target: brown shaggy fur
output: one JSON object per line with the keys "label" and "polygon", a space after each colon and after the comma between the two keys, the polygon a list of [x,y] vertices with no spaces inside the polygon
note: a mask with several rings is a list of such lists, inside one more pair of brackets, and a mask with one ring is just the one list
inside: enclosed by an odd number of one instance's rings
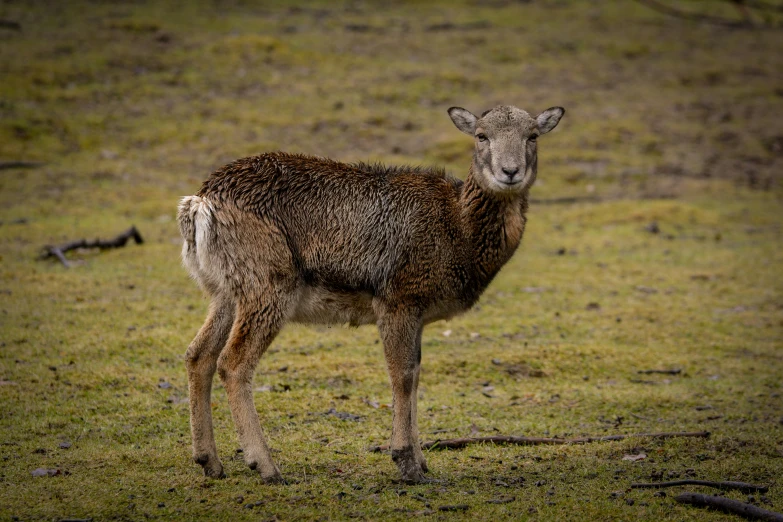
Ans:
{"label": "brown shaggy fur", "polygon": [[406,482],[423,482],[427,466],[418,442],[416,400],[421,354],[421,336],[423,325],[468,310],[515,251],[524,232],[529,189],[536,177],[536,137],[554,128],[564,110],[552,108],[535,118],[520,109],[502,106],[479,118],[462,108],[449,109],[456,127],[476,138],[476,150],[467,180],[463,183],[436,169],[341,163],[327,159],[277,152],[238,160],[211,174],[197,194],[181,200],[178,217],[184,241],[183,262],[212,300],[208,318],[187,351],[194,458],[209,476],[224,476],[214,441],[210,408],[211,381],[216,370],[224,384],[247,464],[268,481],[282,480],[265,441],[252,399],[252,376],[258,360],[286,322],[360,324],[377,323],[383,342],[394,398],[392,456]]}

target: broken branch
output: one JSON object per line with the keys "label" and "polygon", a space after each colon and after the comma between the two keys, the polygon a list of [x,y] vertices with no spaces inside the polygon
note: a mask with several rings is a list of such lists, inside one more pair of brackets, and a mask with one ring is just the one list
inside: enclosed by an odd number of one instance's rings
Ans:
{"label": "broken branch", "polygon": [[638,370],[637,373],[640,374],[664,374],[675,375],[680,374],[682,370],[680,369],[661,370],[657,369],[649,369],[647,370]]}
{"label": "broken branch", "polygon": [[13,29],[11,30],[21,31],[22,29],[21,24],[15,21],[6,19],[0,19],[0,28]]}
{"label": "broken branch", "polygon": [[736,481],[721,481],[719,482],[689,479],[675,481],[651,483],[633,483],[629,486],[634,489],[641,488],[662,488],[686,485],[695,485],[706,486],[724,490],[738,490],[745,493],[759,492],[764,493],[768,491],[768,486],[755,485]]}
{"label": "broken branch", "polygon": [[676,502],[691,504],[700,507],[710,507],[741,516],[750,519],[754,519],[772,522],[783,522],[783,514],[763,509],[755,506],[731,499],[723,497],[711,496],[695,493],[685,492],[675,497]]}
{"label": "broken branch", "polygon": [[61,261],[66,267],[70,267],[70,264],[65,257],[64,253],[71,250],[79,248],[96,248],[103,249],[124,247],[128,240],[132,238],[136,244],[143,244],[143,238],[134,225],[131,228],[111,240],[103,240],[97,239],[93,241],[88,241],[84,239],[73,241],[57,246],[50,245],[44,246],[40,259],[45,259],[51,257],[55,257]]}
{"label": "broken branch", "polygon": [[667,15],[687,20],[710,23],[727,27],[740,28],[753,26],[746,20],[734,20],[692,12],[684,11],[670,6],[657,0],[636,0],[640,3],[654,10]]}
{"label": "broken branch", "polygon": [[564,197],[554,198],[540,199],[534,198],[529,201],[533,204],[541,204],[545,205],[550,204],[570,204],[584,202],[599,202],[602,200],[600,198],[593,196],[585,196],[583,197],[577,196],[573,197]]}
{"label": "broken branch", "polygon": [[[502,436],[475,437],[439,440],[421,443],[421,449],[457,449],[462,448],[470,444],[481,443],[526,445],[553,445],[580,444],[593,442],[616,441],[634,437],[665,438],[678,437],[709,437],[711,433],[704,431],[699,432],[677,432],[649,433],[573,438],[575,439],[555,438],[525,437]],[[369,448],[371,452],[380,452],[389,450],[389,444]]]}
{"label": "broken branch", "polygon": [[[22,161],[0,161],[0,170],[11,169],[32,168],[36,168],[44,165],[44,162]],[[2,21],[0,21],[0,28],[2,25]]]}
{"label": "broken branch", "polygon": [[766,2],[762,0],[745,0],[745,4],[752,8],[764,11],[783,12],[783,5],[779,5]]}

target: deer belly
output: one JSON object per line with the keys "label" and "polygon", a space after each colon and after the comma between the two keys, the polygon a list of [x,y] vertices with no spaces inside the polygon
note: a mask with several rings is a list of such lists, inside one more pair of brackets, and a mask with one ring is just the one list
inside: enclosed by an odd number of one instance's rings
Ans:
{"label": "deer belly", "polygon": [[352,326],[375,323],[377,318],[372,308],[372,297],[369,293],[355,292],[341,292],[319,287],[306,286],[299,293],[297,302],[290,319],[290,321],[307,324],[348,324]]}

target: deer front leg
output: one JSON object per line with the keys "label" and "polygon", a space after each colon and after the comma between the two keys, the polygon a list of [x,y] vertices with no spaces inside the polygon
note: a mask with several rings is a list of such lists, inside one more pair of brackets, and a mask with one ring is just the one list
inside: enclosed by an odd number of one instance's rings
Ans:
{"label": "deer front leg", "polygon": [[193,457],[195,462],[201,465],[206,476],[220,479],[224,476],[223,467],[218,457],[214,437],[211,410],[211,390],[218,357],[227,340],[233,320],[234,305],[228,300],[216,296],[212,301],[206,321],[188,348],[186,354],[186,363],[188,376],[190,419],[193,447]]}
{"label": "deer front leg", "polygon": [[426,464],[419,445],[416,415],[417,386],[420,361],[420,345],[422,322],[420,317],[404,310],[383,314],[379,322],[379,329],[384,345],[384,351],[391,382],[393,397],[393,422],[391,444],[392,459],[397,465],[400,471],[402,480],[408,483],[418,483],[427,481],[423,474],[426,469]]}

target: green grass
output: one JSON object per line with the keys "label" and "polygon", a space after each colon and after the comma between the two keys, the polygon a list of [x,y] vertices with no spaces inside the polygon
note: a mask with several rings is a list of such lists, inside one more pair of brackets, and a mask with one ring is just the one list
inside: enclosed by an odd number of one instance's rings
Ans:
{"label": "green grass", "polygon": [[[0,4],[0,18],[19,21],[22,32],[0,28],[0,159],[45,161],[38,169],[0,171],[0,519],[185,519],[407,519],[419,515],[438,520],[729,520],[733,517],[685,506],[627,485],[659,475],[770,484],[766,508],[783,512],[783,283],[781,155],[770,143],[782,136],[780,79],[783,39],[779,31],[730,30],[666,19],[634,2],[538,2],[401,3],[392,7],[366,3],[126,3]],[[470,141],[454,129],[444,110],[455,104],[479,112],[498,103],[511,103],[535,112],[557,104],[569,110],[560,125],[541,145],[539,175],[524,243],[472,312],[425,329],[419,409],[422,439],[498,434],[571,437],[623,433],[708,430],[710,439],[639,440],[556,447],[483,446],[427,453],[435,485],[403,486],[388,455],[369,453],[366,448],[387,442],[391,426],[391,395],[376,329],[287,326],[261,361],[255,380],[256,403],[280,467],[291,485],[267,486],[242,462],[224,391],[217,381],[213,399],[216,437],[228,479],[205,480],[191,458],[184,351],[206,314],[207,303],[180,265],[175,209],[178,197],[193,193],[212,169],[239,156],[280,149],[354,160],[442,164],[461,177],[469,164]],[[102,252],[72,252],[73,268],[35,259],[41,246],[79,238],[112,237],[132,224],[140,228],[146,243]],[[680,375],[640,375],[638,369],[682,368]],[[330,408],[362,416],[356,423],[325,414]],[[59,477],[32,477],[35,468],[61,469]],[[440,505],[468,504],[466,512],[440,512]],[[575,204],[543,204],[549,198],[578,198]],[[640,451],[649,457],[636,463],[621,458]],[[508,504],[486,502],[514,496]],[[661,233],[645,230],[654,221]]]}

